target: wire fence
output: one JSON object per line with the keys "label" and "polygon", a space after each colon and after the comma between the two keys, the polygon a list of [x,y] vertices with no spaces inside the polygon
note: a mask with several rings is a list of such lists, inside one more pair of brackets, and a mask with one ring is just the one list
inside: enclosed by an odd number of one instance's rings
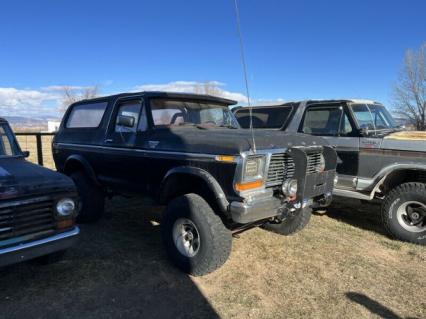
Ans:
{"label": "wire fence", "polygon": [[51,169],[55,169],[55,165],[53,160],[51,144],[52,144],[52,140],[55,134],[54,133],[26,132],[18,132],[15,134],[22,150],[30,152],[30,157],[29,155],[28,160],[32,162],[46,167]]}

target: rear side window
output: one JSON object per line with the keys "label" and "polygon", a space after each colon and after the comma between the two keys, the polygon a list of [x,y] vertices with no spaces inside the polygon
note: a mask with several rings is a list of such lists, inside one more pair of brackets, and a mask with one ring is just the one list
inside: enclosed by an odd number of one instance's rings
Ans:
{"label": "rear side window", "polygon": [[83,104],[74,106],[72,109],[67,121],[66,128],[94,128],[98,127],[100,123],[105,112],[107,106],[107,102],[101,102],[99,103]]}
{"label": "rear side window", "polygon": [[[252,109],[252,122],[253,128],[268,128],[277,129],[282,127],[287,121],[290,114],[292,110],[292,107],[279,107],[269,108],[265,107],[263,108]],[[249,109],[242,108],[235,113],[235,115],[239,123],[242,128],[250,128],[250,114]]]}

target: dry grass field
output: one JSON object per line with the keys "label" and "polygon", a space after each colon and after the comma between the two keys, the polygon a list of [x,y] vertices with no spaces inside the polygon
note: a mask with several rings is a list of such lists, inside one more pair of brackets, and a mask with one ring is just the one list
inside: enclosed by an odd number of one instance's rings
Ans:
{"label": "dry grass field", "polygon": [[[36,136],[17,136],[18,143],[23,151],[30,151],[30,156],[28,160],[34,163],[37,163],[37,155]],[[43,154],[44,166],[55,170],[55,167],[52,155],[51,144],[53,136],[42,136],[42,148]]]}
{"label": "dry grass field", "polygon": [[140,199],[115,198],[107,203],[106,217],[96,224],[83,225],[80,243],[70,250],[64,261],[44,267],[30,262],[0,269],[0,318],[270,318],[426,318],[426,284],[426,248],[389,239],[383,232],[378,219],[378,207],[373,205],[359,207],[357,202],[339,201],[325,214],[315,214],[307,228],[296,236],[284,237],[258,229],[246,232],[234,240],[233,250],[229,260],[221,269],[204,277],[193,278],[182,273],[169,264],[161,243],[159,229],[160,208],[145,206]]}

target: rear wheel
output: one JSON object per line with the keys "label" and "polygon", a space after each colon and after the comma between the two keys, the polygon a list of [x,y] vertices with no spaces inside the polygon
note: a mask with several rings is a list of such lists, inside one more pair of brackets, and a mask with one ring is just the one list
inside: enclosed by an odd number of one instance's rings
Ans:
{"label": "rear wheel", "polygon": [[422,183],[405,183],[392,190],[387,196],[382,206],[382,220],[385,228],[392,237],[405,241],[423,245],[426,245],[426,185]]}
{"label": "rear wheel", "polygon": [[168,256],[175,265],[186,273],[196,276],[205,275],[217,269],[223,265],[229,257],[232,245],[232,239],[230,231],[225,227],[222,221],[213,211],[206,201],[198,195],[194,194],[186,194],[172,200],[167,207],[164,214],[162,222],[162,235]]}
{"label": "rear wheel", "polygon": [[79,214],[77,217],[77,222],[81,223],[85,223],[94,222],[98,220],[102,217],[104,210],[104,203],[105,201],[103,191],[90,179],[81,171],[78,171],[71,174],[71,177],[76,185],[77,189],[80,199],[80,209]]}
{"label": "rear wheel", "polygon": [[312,214],[312,208],[305,208],[293,214],[286,217],[282,222],[278,223],[268,222],[261,227],[269,231],[283,235],[291,235],[298,232],[304,228],[308,224]]}

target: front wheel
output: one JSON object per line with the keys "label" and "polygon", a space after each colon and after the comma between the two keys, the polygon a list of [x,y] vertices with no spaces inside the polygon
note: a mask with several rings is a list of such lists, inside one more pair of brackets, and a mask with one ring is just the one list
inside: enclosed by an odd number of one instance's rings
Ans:
{"label": "front wheel", "polygon": [[72,178],[77,188],[78,194],[80,198],[81,204],[80,210],[77,218],[77,222],[82,223],[87,223],[94,222],[98,220],[102,217],[104,210],[105,200],[103,192],[96,184],[81,171],[77,171],[72,173],[70,177]]}
{"label": "front wheel", "polygon": [[262,228],[275,233],[282,235],[291,235],[298,232],[304,228],[308,224],[312,214],[312,208],[304,208],[284,218],[284,220],[279,223],[269,222],[263,225]]}
{"label": "front wheel", "polygon": [[175,265],[186,273],[196,276],[201,276],[209,273],[217,269],[223,265],[229,257],[232,245],[232,237],[230,232],[224,225],[222,221],[213,211],[207,202],[201,196],[194,194],[186,194],[172,200],[167,207],[164,214],[162,222],[162,236],[168,256]]}
{"label": "front wheel", "polygon": [[405,183],[392,190],[387,196],[382,206],[382,220],[385,228],[392,237],[405,241],[423,245],[426,245],[426,184],[420,183]]}

